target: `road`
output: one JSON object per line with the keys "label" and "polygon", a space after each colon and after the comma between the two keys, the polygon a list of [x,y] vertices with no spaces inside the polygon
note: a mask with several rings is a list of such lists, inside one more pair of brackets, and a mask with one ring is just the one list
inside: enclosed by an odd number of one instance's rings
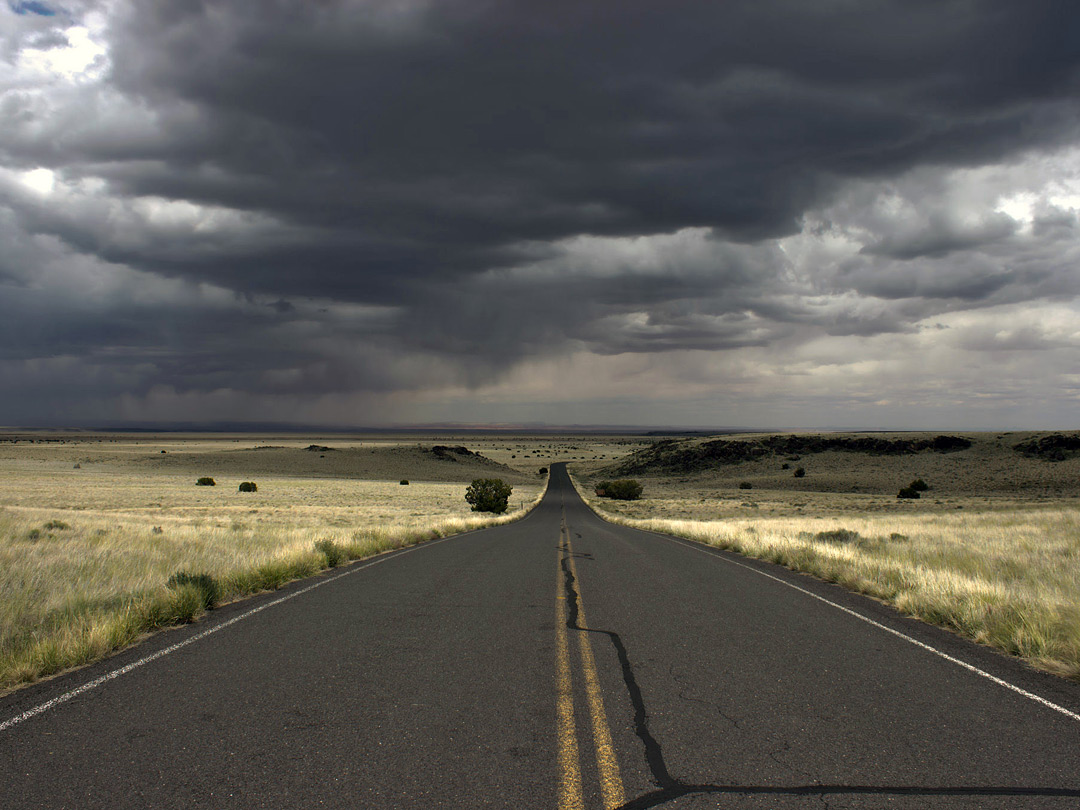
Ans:
{"label": "road", "polygon": [[607,524],[586,508],[560,465],[555,465],[546,499],[525,520],[380,556],[213,612],[206,621],[159,635],[111,659],[0,698],[0,806],[7,808],[362,808],[503,807],[528,808],[1075,808],[1080,806],[1080,686],[1043,674],[828,584],[703,546]]}

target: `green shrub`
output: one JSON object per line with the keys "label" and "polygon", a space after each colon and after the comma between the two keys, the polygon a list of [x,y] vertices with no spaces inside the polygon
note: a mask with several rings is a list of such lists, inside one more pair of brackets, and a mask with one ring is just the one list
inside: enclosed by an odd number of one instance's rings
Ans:
{"label": "green shrub", "polygon": [[409,485],[410,483],[408,479],[401,479],[399,483],[401,485]]}
{"label": "green shrub", "polygon": [[920,478],[914,480],[908,485],[908,489],[911,489],[920,492],[926,491],[930,489],[929,485],[922,479]]}
{"label": "green shrub", "polygon": [[203,607],[207,610],[213,609],[219,598],[220,593],[218,583],[210,574],[194,574],[184,571],[179,571],[168,578],[167,586],[171,588],[179,588],[185,586],[193,586],[199,589],[202,595]]}
{"label": "green shrub", "polygon": [[738,484],[738,488],[746,490],[752,489],[752,483],[747,481],[743,481]]}
{"label": "green shrub", "polygon": [[330,539],[322,539],[315,542],[314,546],[316,551],[321,553],[325,556],[328,566],[332,568],[336,567],[347,560],[347,555],[345,549]]}
{"label": "green shrub", "polygon": [[643,491],[643,485],[635,479],[620,479],[611,481],[601,481],[595,486],[595,491],[598,496],[622,500],[639,500]]}
{"label": "green shrub", "polygon": [[257,492],[257,486],[255,482],[246,481],[239,484],[239,492]]}
{"label": "green shrub", "polygon": [[805,476],[806,472],[803,467],[797,467],[794,472],[794,477],[801,478]]}
{"label": "green shrub", "polygon": [[49,521],[44,524],[44,528],[47,530],[64,530],[69,528],[69,524],[63,521],[54,519]]}
{"label": "green shrub", "polygon": [[910,487],[905,487],[899,490],[897,497],[899,499],[920,499],[920,492],[916,489]]}
{"label": "green shrub", "polygon": [[512,487],[506,484],[500,479],[475,479],[467,489],[465,496],[466,501],[472,505],[472,511],[500,514],[507,510],[509,498],[512,492]]}
{"label": "green shrub", "polygon": [[196,484],[200,486],[215,486],[216,484],[215,480],[211,477],[201,477],[197,479]]}

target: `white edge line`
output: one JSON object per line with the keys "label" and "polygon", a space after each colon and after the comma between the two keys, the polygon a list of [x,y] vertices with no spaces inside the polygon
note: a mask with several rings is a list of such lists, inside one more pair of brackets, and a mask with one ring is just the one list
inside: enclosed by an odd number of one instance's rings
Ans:
{"label": "white edge line", "polygon": [[76,688],[29,709],[20,714],[0,723],[0,732],[4,731],[123,675],[196,642],[266,609],[275,606],[341,578],[420,549],[429,547],[477,531],[471,530],[415,545],[396,554],[384,556],[360,565],[352,566],[346,570],[254,608],[186,639],[105,674]]}
{"label": "white edge line", "polygon": [[811,597],[908,642],[967,670],[1074,720],[1080,721],[1079,714],[991,674],[975,666],[939,650],[934,647],[850,609],[783,579],[741,562],[731,559],[726,555],[715,553],[722,550],[712,546],[702,546],[693,541],[639,529],[648,533],[657,535],[684,547],[740,567],[775,581],[785,586]]}

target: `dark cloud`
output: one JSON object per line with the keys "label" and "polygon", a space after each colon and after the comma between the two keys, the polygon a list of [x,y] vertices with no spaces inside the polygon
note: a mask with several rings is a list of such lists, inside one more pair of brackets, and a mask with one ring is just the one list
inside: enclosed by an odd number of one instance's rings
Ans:
{"label": "dark cloud", "polygon": [[[1005,180],[972,180],[962,173],[1067,152],[1079,130],[1080,13],[1064,2],[959,1],[586,3],[209,0],[197,3],[74,4],[54,23],[33,3],[9,4],[16,26],[0,42],[14,73],[0,75],[0,233],[12,247],[0,265],[9,292],[2,358],[76,357],[100,371],[101,395],[162,390],[308,396],[499,384],[516,365],[584,352],[603,357],[690,352],[778,351],[821,336],[856,339],[920,334],[920,320],[959,309],[1067,299],[1080,292],[1070,266],[1077,253],[1076,210],[1040,199],[1027,219],[998,201],[1031,188],[1017,170]],[[18,54],[78,48],[72,22],[88,25],[108,50],[94,78],[64,83],[18,61]]]}
{"label": "dark cloud", "polygon": [[[540,15],[532,3],[412,4],[260,3],[132,4],[113,37],[113,78],[119,88],[168,117],[191,109],[187,123],[141,151],[164,164],[150,172],[104,171],[119,193],[154,194],[258,211],[316,231],[286,255],[251,244],[249,264],[207,257],[175,267],[150,251],[117,258],[155,262],[161,271],[220,277],[236,267],[236,283],[284,287],[304,252],[312,256],[306,281],[363,301],[365,286],[341,283],[350,271],[371,278],[377,291],[383,275],[435,276],[481,272],[499,261],[501,250],[524,241],[547,241],[577,234],[636,235],[707,226],[730,238],[752,240],[796,232],[803,211],[835,187],[837,176],[894,173],[921,162],[970,163],[1073,136],[1076,60],[1059,3],[823,3],[548,4]],[[113,159],[108,143],[87,144],[87,159]],[[278,263],[285,266],[249,277],[250,263]]]}

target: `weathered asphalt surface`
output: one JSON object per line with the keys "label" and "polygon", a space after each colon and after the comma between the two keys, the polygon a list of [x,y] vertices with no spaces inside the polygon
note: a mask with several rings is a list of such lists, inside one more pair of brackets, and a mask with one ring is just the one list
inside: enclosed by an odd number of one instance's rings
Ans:
{"label": "weathered asphalt surface", "polygon": [[[554,466],[547,499],[524,521],[421,546],[329,573],[335,580],[271,607],[0,731],[0,808],[490,807],[560,808],[559,738],[556,732],[556,611],[558,582],[583,609],[627,807],[834,808],[1080,808],[1080,723],[767,576],[763,572],[817,593],[1075,712],[1080,711],[1080,687],[1042,674],[826,584],[739,557],[602,522],[576,496],[561,465]],[[163,634],[105,662],[0,698],[0,723],[116,669],[313,583],[309,582],[220,609],[200,624]],[[572,655],[575,718],[584,807],[603,806],[579,657]]]}

